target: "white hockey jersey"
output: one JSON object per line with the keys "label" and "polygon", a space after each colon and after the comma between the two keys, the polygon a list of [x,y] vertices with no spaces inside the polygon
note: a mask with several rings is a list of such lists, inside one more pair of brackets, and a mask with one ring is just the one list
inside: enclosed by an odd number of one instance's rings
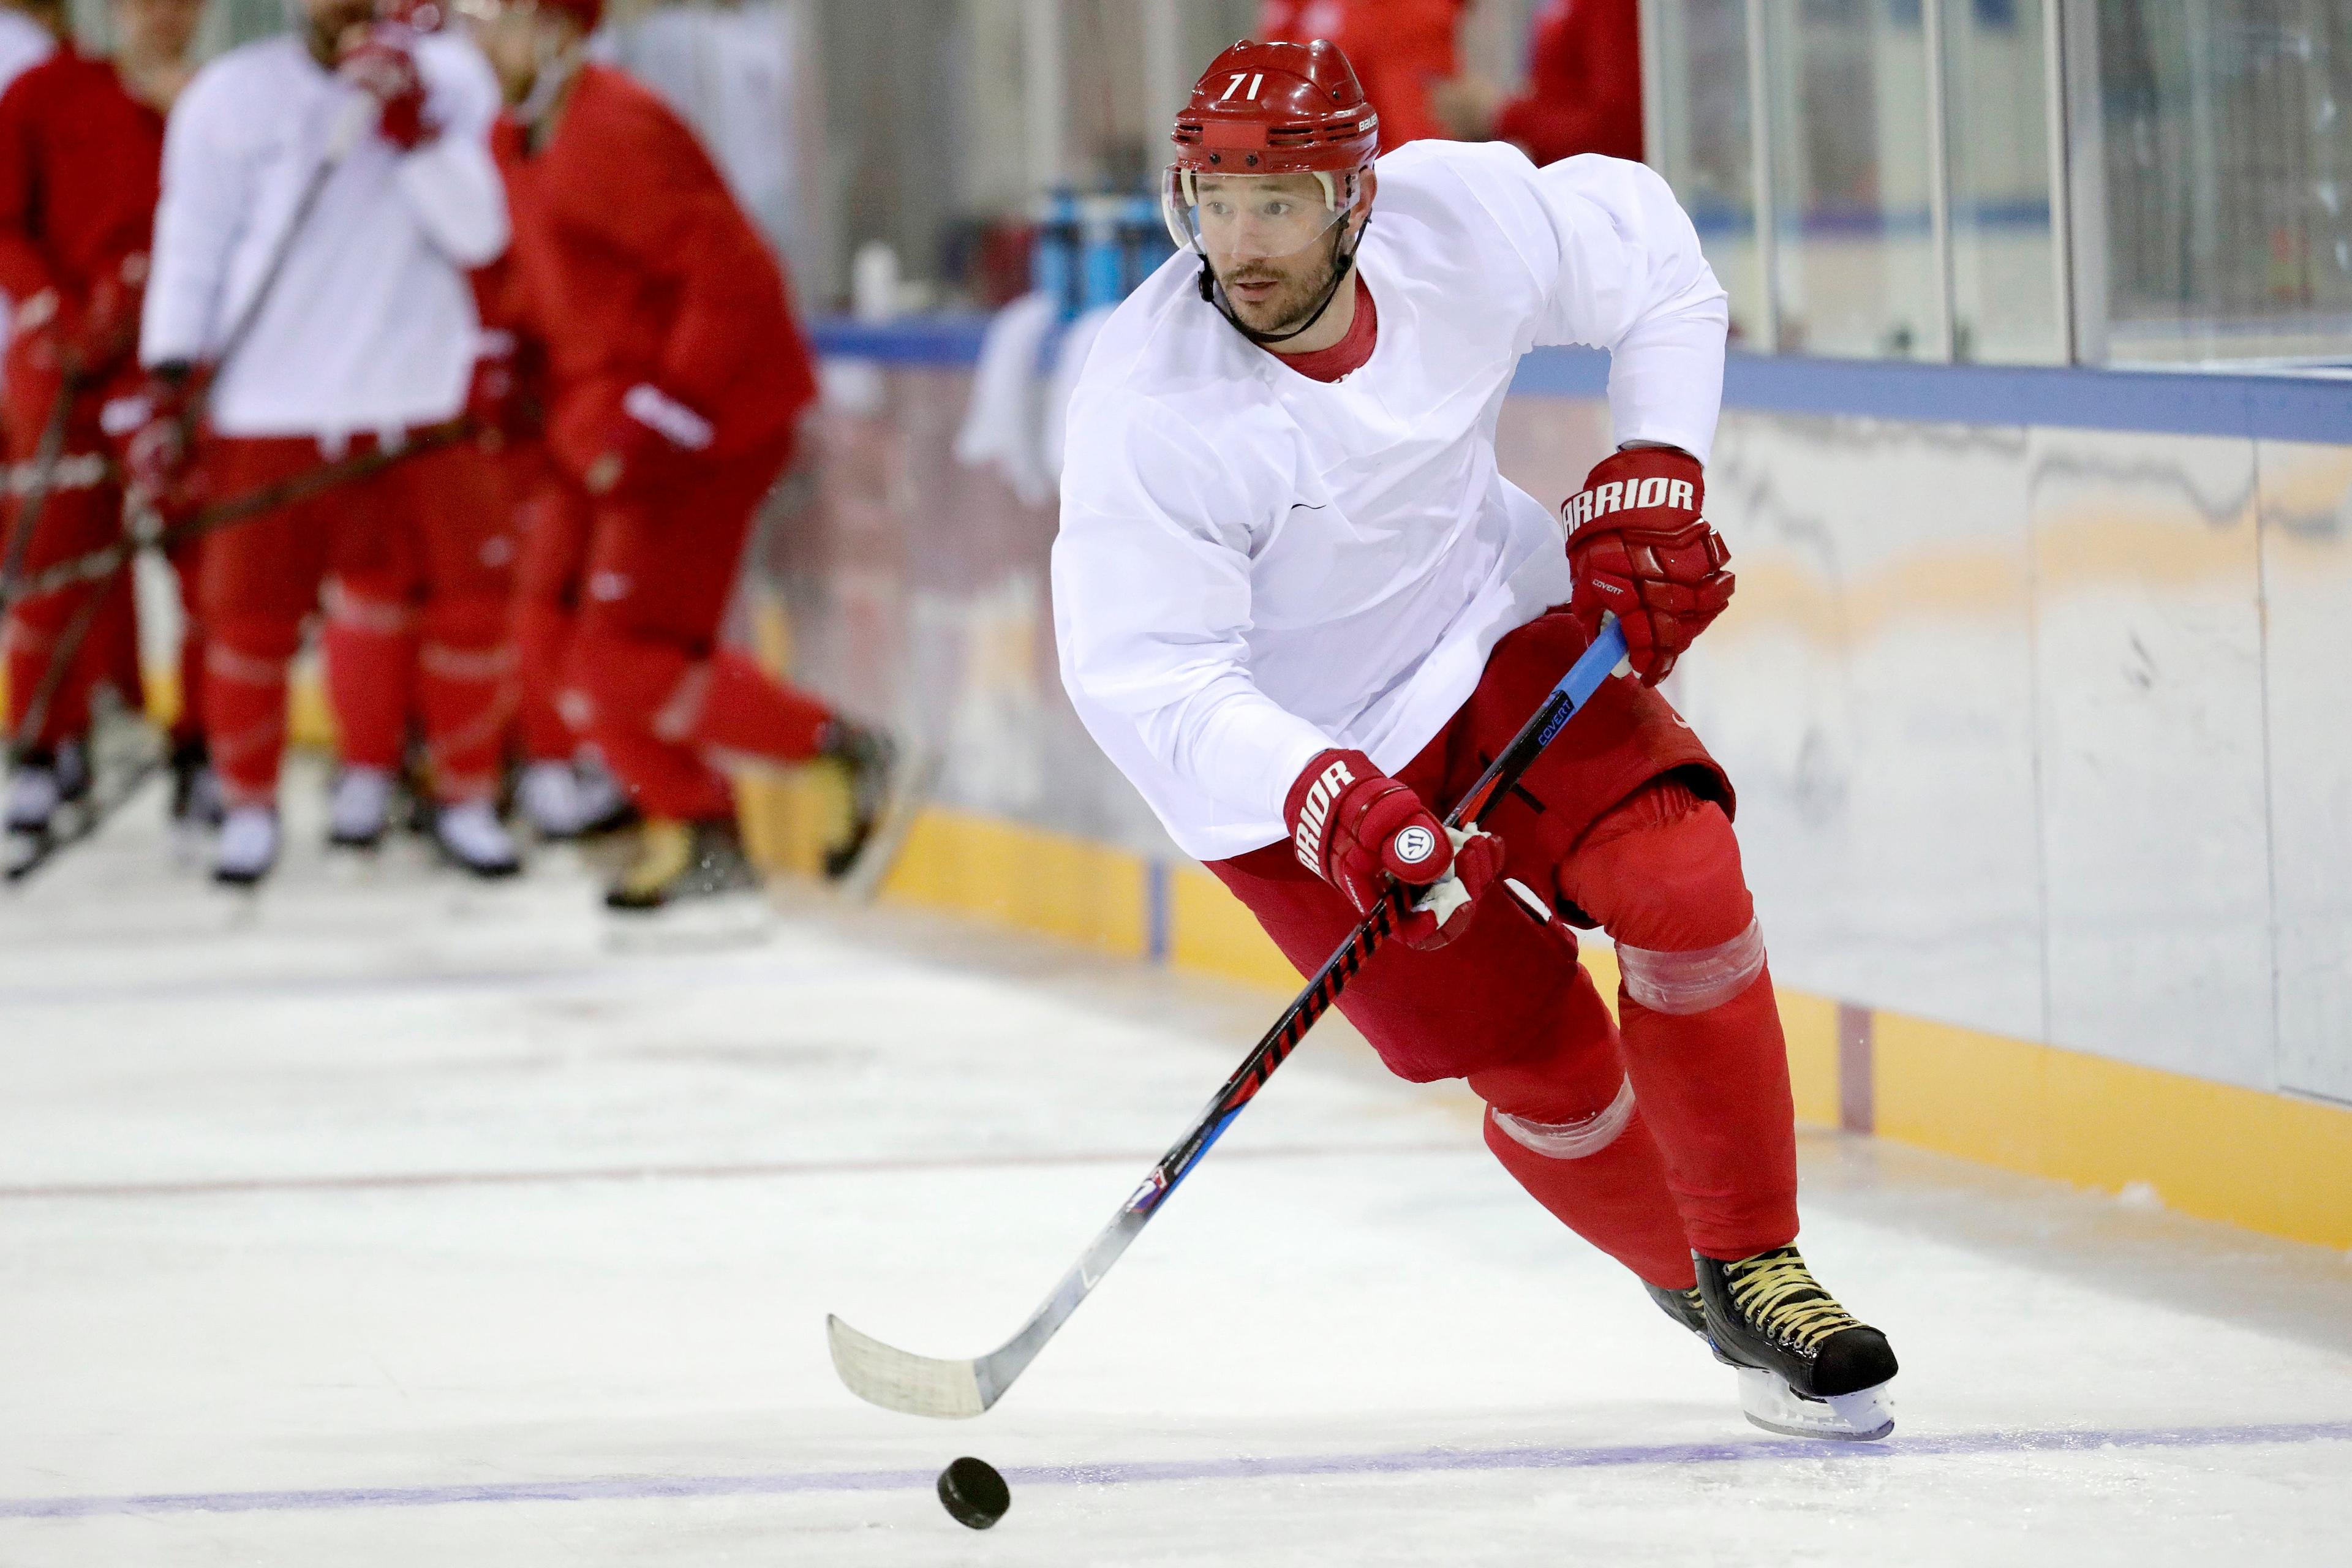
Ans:
{"label": "white hockey jersey", "polygon": [[1419,142],[1385,157],[1358,266],[1378,308],[1378,340],[1369,363],[1333,384],[1309,380],[1243,337],[1196,291],[1197,258],[1180,253],[1121,305],[1098,339],[1073,400],[1052,580],[1062,674],[1081,719],[1189,855],[1223,858],[1282,839],[1286,792],[1318,751],[1358,747],[1385,770],[1402,768],[1474,691],[1494,644],[1571,593],[1562,530],[1552,510],[1501,478],[1493,433],[1517,361],[1536,345],[1582,343],[1612,351],[1610,401],[1617,440],[1672,444],[1706,458],[1719,411],[1727,309],[1691,226],[1662,178],[1640,164],[1587,154],[1538,169],[1508,145]]}
{"label": "white hockey jersey", "polygon": [[[369,128],[328,180],[246,339],[223,367],[209,409],[215,427],[230,436],[335,435],[398,428],[450,418],[463,406],[480,329],[466,271],[496,258],[509,239],[504,192],[487,140],[500,98],[486,59],[461,36],[439,33],[418,40],[417,57],[437,138],[405,154]],[[148,364],[218,356],[260,286],[355,91],[316,60],[297,36],[280,36],[241,47],[205,66],[179,100],[169,121],[140,357]]]}

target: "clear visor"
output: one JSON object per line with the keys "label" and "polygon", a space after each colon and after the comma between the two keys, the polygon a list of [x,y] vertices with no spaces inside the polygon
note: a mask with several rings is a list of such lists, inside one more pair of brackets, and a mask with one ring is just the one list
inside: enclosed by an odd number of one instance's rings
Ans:
{"label": "clear visor", "polygon": [[1331,227],[1347,216],[1360,199],[1361,182],[1355,172],[1235,175],[1171,167],[1165,171],[1162,191],[1163,214],[1171,237],[1180,248],[1190,248],[1226,263],[1289,257],[1318,244]]}

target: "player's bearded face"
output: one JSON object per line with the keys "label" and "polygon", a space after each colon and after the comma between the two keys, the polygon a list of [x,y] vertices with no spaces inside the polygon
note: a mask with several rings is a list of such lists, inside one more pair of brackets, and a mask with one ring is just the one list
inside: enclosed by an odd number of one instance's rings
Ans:
{"label": "player's bearded face", "polygon": [[1329,288],[1353,208],[1334,208],[1322,183],[1310,174],[1234,177],[1200,176],[1192,184],[1191,218],[1199,243],[1235,317],[1254,331],[1275,334],[1299,325],[1319,307]]}

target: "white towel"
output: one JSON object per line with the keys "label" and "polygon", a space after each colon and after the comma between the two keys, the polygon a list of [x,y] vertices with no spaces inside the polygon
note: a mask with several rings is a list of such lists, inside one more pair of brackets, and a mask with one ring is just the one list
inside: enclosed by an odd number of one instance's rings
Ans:
{"label": "white towel", "polygon": [[996,469],[1025,505],[1041,505],[1051,496],[1059,466],[1049,471],[1041,458],[1039,437],[1044,391],[1039,365],[1045,341],[1056,323],[1054,302],[1044,293],[1030,293],[1006,305],[992,318],[984,333],[973,377],[970,404],[953,449],[958,459],[968,467]]}
{"label": "white towel", "polygon": [[1105,306],[1081,315],[1068,326],[1058,347],[1055,367],[1047,392],[1040,446],[1044,465],[1053,485],[1058,487],[1064,463],[1068,407],[1092,345],[1116,307]]}

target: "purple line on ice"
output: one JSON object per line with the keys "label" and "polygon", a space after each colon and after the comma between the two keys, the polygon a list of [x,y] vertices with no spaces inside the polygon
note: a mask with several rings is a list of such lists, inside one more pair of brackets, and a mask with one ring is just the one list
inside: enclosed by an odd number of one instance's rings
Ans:
{"label": "purple line on ice", "polygon": [[[1829,1460],[1891,1463],[1906,1459],[2114,1450],[2223,1448],[2352,1442],[2352,1421],[2144,1429],[2003,1430],[1896,1438],[1878,1445],[1781,1441],[1577,1447],[1434,1448],[1402,1452],[1248,1457],[1006,1468],[1007,1482],[1021,1486],[1097,1486],[1359,1475],[1570,1469]],[[236,1513],[309,1511],[378,1507],[437,1507],[488,1503],[622,1501],[835,1492],[931,1490],[936,1472],[902,1469],[692,1477],[626,1476],[546,1481],[260,1491],[0,1499],[0,1518],[71,1518],[199,1512]]]}

